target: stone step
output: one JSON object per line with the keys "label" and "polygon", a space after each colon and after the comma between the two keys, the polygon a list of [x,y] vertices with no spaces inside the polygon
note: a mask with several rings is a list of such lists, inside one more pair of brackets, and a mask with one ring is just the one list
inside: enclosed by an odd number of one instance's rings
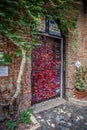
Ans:
{"label": "stone step", "polygon": [[34,104],[31,108],[33,109],[33,113],[38,113],[42,111],[50,109],[55,107],[61,104],[66,103],[66,100],[62,98],[56,97],[58,98],[47,100],[49,101],[40,102],[42,103]]}

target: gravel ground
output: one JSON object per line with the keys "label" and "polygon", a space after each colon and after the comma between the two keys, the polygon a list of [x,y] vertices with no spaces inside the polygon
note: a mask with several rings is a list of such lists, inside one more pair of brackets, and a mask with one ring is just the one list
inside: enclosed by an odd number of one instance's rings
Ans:
{"label": "gravel ground", "polygon": [[[38,113],[33,113],[33,114],[37,121],[40,125],[40,127],[36,129],[32,127],[31,129],[30,128],[30,126],[26,125],[24,125],[20,124],[19,127],[16,127],[16,130],[82,130],[87,130],[87,107],[84,107],[73,104],[69,102],[66,102],[56,107],[46,110],[43,111]],[[0,123],[0,130],[7,130],[6,123],[6,121]]]}
{"label": "gravel ground", "polygon": [[79,106],[69,103],[65,103],[61,105],[60,105],[57,107],[47,110],[44,111],[36,114],[34,114],[37,120],[41,125],[43,127],[36,129],[39,130],[87,130],[87,107],[83,107]]}

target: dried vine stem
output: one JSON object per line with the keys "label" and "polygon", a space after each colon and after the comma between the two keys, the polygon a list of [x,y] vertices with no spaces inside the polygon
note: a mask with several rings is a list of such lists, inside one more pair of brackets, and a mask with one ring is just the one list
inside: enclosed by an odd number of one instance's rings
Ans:
{"label": "dried vine stem", "polygon": [[26,51],[23,49],[21,49],[22,53],[22,60],[19,72],[17,82],[16,92],[15,93],[11,100],[10,104],[12,104],[12,102],[13,102],[16,97],[17,99],[18,94],[19,95],[21,88],[21,82],[24,70],[26,62]]}

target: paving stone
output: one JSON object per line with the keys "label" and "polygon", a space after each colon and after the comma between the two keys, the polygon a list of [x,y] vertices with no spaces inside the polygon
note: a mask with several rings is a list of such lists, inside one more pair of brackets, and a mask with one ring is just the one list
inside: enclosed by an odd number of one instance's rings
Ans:
{"label": "paving stone", "polygon": [[55,128],[55,124],[51,124],[52,127]]}
{"label": "paving stone", "polygon": [[47,121],[46,121],[49,126],[51,125],[48,119]]}
{"label": "paving stone", "polygon": [[72,114],[71,113],[67,113],[68,117],[71,117]]}

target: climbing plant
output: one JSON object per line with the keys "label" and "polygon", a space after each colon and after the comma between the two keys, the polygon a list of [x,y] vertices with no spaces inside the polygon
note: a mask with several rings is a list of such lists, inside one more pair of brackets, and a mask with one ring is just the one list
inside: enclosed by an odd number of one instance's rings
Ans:
{"label": "climbing plant", "polygon": [[76,28],[77,22],[77,20],[79,16],[79,8],[78,8],[81,4],[82,1],[80,0],[74,1],[76,0],[55,0],[57,1],[53,0],[49,0],[51,5],[52,5],[53,10],[50,10],[50,8],[47,9],[51,11],[48,11],[48,15],[54,17],[54,19],[58,19],[59,20],[59,24],[60,30],[61,30],[63,34],[66,34],[68,30],[69,31],[70,31],[75,28]]}
{"label": "climbing plant", "polygon": [[[35,32],[36,34],[35,27],[39,17],[43,15],[47,15],[49,18],[53,19],[58,19],[60,24],[60,28],[62,32],[66,32],[66,31],[76,27],[76,23],[78,14],[78,5],[82,4],[81,3],[81,0],[47,0],[49,1],[43,0],[23,0],[1,0],[0,3],[0,33],[1,35],[5,35],[13,39],[13,40],[17,40],[17,44],[25,47],[25,40],[21,37],[21,33],[26,34],[25,27],[30,27],[30,32],[32,37],[33,36],[34,37]],[[27,48],[29,44],[30,43],[26,43]]]}
{"label": "climbing plant", "polygon": [[12,62],[12,58],[9,54],[5,53],[3,53],[2,60],[0,63],[2,66],[2,64],[7,65],[11,63]]}
{"label": "climbing plant", "polygon": [[[72,29],[76,27],[77,18],[78,14],[78,7],[81,3],[81,0],[42,0],[0,0],[0,35],[1,37],[5,37],[5,41],[9,39],[15,44],[20,47],[20,49],[22,53],[22,60],[21,64],[17,81],[17,89],[15,94],[13,97],[12,101],[17,97],[19,92],[20,92],[21,83],[21,79],[23,74],[26,62],[26,51],[30,49],[32,49],[33,45],[36,43],[37,39],[37,38],[36,34],[38,33],[36,29],[37,23],[39,19],[38,18],[44,15],[45,15],[50,19],[56,19],[58,20],[60,29],[63,34],[65,34]],[[26,28],[28,27],[30,31],[30,41],[28,41],[22,36],[26,34]]]}

